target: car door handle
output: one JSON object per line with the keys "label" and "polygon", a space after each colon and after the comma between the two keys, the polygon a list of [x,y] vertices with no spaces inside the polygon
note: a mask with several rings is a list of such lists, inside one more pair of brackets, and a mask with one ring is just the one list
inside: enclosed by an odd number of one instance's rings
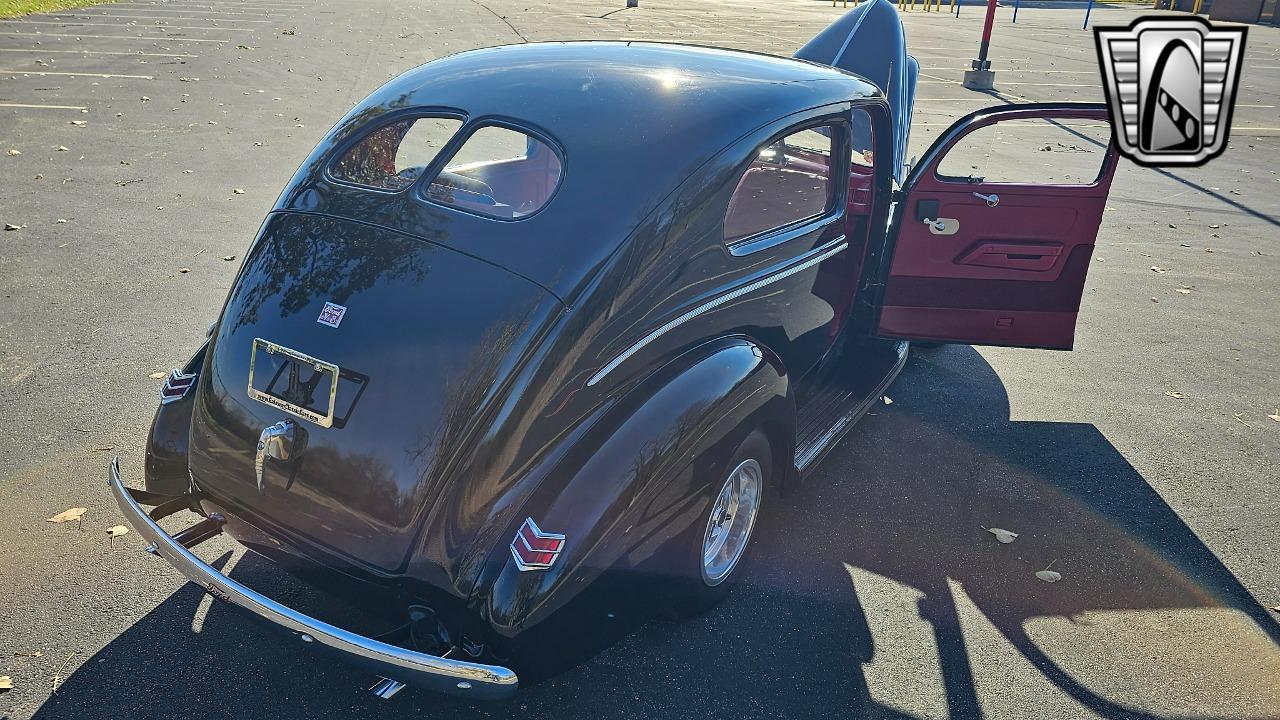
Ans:
{"label": "car door handle", "polygon": [[977,192],[973,192],[972,195],[980,199],[984,200],[989,207],[994,207],[998,205],[1000,200],[999,196],[996,194],[985,195]]}
{"label": "car door handle", "polygon": [[950,218],[942,218],[932,219],[926,218],[921,221],[929,227],[930,233],[934,235],[953,235],[958,231],[959,227],[958,219]]}

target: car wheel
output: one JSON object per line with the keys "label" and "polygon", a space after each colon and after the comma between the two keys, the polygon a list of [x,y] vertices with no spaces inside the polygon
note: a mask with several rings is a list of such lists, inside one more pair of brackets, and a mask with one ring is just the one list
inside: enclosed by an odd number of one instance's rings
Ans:
{"label": "car wheel", "polygon": [[727,462],[719,466],[714,481],[709,484],[710,499],[698,522],[694,523],[684,543],[688,555],[678,582],[673,607],[680,615],[698,614],[710,608],[724,598],[741,575],[741,568],[768,489],[772,487],[773,455],[770,442],[762,431],[756,429],[743,441]]}

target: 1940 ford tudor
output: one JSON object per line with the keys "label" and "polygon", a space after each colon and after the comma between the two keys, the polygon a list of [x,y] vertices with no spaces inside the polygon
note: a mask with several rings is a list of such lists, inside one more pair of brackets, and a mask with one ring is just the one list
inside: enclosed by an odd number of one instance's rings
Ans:
{"label": "1940 ford tudor", "polygon": [[[393,79],[353,109],[308,157],[267,217],[202,348],[166,381],[146,451],[145,491],[125,488],[117,460],[108,475],[120,508],[156,553],[205,589],[385,678],[374,690],[386,698],[407,684],[479,699],[514,693],[523,645],[554,642],[545,632],[607,573],[643,573],[642,591],[681,607],[704,608],[728,591],[743,562],[756,520],[781,491],[804,476],[884,391],[903,365],[911,340],[1070,349],[1085,276],[1117,158],[1109,140],[1076,148],[1093,159],[1096,174],[1035,184],[948,170],[950,155],[993,126],[1105,126],[1101,104],[1004,105],[957,120],[913,165],[904,161],[917,68],[891,3],[874,0],[847,14],[791,59],[689,46],[612,42],[530,44],[471,51],[434,61]],[[391,592],[407,634],[368,638],[303,614],[242,585],[196,557],[189,548],[224,531],[268,557],[297,560]],[[172,536],[156,522],[183,509],[205,517]]]}

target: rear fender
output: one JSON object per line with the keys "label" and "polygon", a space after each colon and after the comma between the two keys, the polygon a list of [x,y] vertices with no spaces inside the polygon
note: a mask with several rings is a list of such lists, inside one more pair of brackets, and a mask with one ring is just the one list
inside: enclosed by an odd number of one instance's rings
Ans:
{"label": "rear fender", "polygon": [[[196,387],[200,380],[199,375],[203,368],[208,341],[207,337],[191,358],[176,372],[185,375],[196,375],[195,380],[179,399],[162,402],[155,413],[148,436],[145,459],[145,487],[148,491],[165,495],[182,495],[188,491],[190,484],[188,469],[188,447],[191,419]],[[172,374],[166,384],[172,381]]]}
{"label": "rear fender", "polygon": [[510,638],[541,622],[578,595],[607,569],[637,567],[700,519],[712,479],[695,461],[727,457],[753,428],[765,426],[779,445],[777,458],[790,458],[794,439],[795,406],[789,379],[779,360],[768,350],[741,336],[710,341],[689,351],[639,382],[571,448],[519,513],[507,537],[511,539],[528,516],[545,532],[566,535],[563,549],[550,569],[520,571],[507,544],[495,549],[492,562],[500,568],[483,605],[486,619],[497,634]]}

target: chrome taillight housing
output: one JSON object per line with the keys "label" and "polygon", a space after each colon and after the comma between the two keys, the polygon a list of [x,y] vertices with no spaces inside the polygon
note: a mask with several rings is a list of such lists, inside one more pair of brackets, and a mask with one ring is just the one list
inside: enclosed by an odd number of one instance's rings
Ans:
{"label": "chrome taillight housing", "polygon": [[173,369],[165,381],[160,392],[161,404],[167,404],[181,400],[195,383],[198,375],[197,373],[185,374],[177,369]]}
{"label": "chrome taillight housing", "polygon": [[543,570],[552,566],[562,549],[565,541],[565,535],[543,532],[532,518],[526,518],[510,546],[513,557],[520,571]]}

